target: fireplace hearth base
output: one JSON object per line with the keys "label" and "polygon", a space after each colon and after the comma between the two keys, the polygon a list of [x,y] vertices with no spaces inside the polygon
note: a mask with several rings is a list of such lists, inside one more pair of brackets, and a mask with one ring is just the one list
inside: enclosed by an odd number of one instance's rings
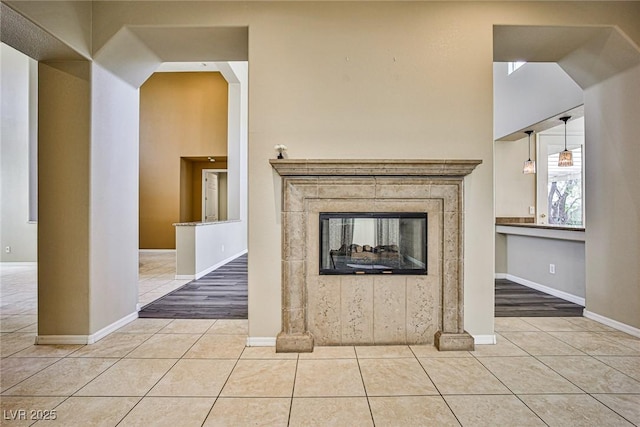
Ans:
{"label": "fireplace hearth base", "polygon": [[301,334],[293,334],[282,332],[276,337],[276,352],[279,353],[291,352],[298,353],[305,353],[312,352],[314,347],[314,340],[312,334],[308,332]]}
{"label": "fireplace hearth base", "polygon": [[470,351],[474,350],[474,338],[469,333],[465,331],[461,333],[444,333],[440,331],[435,333],[434,342],[437,349],[441,351],[463,351],[468,350]]}

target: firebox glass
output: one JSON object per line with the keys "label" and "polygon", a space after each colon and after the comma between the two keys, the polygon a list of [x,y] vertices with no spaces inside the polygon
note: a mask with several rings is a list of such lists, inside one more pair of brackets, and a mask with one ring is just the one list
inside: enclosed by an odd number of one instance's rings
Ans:
{"label": "firebox glass", "polygon": [[427,274],[427,213],[320,213],[320,274],[402,274],[423,275]]}

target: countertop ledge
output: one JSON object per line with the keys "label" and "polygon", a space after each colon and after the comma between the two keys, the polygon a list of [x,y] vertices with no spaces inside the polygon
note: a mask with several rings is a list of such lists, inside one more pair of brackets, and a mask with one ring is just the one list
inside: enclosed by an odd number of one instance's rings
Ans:
{"label": "countertop ledge", "polygon": [[227,220],[223,221],[203,222],[189,222],[177,223],[171,224],[174,226],[202,226],[211,225],[224,224],[231,223],[240,222],[240,220]]}
{"label": "countertop ledge", "polygon": [[562,226],[542,224],[524,223],[497,223],[494,225],[499,226],[516,227],[525,228],[540,229],[557,230],[570,231],[585,232],[585,227],[567,226]]}

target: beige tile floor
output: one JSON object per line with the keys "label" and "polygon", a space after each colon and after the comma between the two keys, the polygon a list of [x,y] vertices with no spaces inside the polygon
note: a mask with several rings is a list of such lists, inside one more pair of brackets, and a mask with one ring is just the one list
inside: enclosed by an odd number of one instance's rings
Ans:
{"label": "beige tile floor", "polygon": [[[640,340],[585,318],[496,318],[497,346],[480,346],[473,352],[439,352],[429,346],[349,347],[320,347],[310,354],[277,354],[269,347],[245,347],[248,321],[138,319],[91,346],[33,346],[36,329],[36,280],[34,266],[2,266],[0,297],[0,394],[0,424],[10,426],[34,425],[95,426],[236,426],[255,425],[278,426],[619,426],[640,425]],[[141,253],[140,298],[143,304],[181,285],[174,279],[172,253]]]}

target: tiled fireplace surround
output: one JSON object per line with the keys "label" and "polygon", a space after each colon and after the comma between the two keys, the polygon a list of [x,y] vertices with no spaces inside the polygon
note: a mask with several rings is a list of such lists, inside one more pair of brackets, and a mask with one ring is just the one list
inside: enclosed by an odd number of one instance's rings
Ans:
{"label": "tiled fireplace surround", "polygon": [[[282,178],[282,330],[277,338],[276,352],[311,352],[314,345],[433,344],[440,350],[473,350],[474,340],[464,329],[463,312],[463,180],[482,161],[476,160],[333,160],[276,159],[269,162]],[[428,217],[427,245],[428,275],[319,275],[319,212],[426,212]]]}

